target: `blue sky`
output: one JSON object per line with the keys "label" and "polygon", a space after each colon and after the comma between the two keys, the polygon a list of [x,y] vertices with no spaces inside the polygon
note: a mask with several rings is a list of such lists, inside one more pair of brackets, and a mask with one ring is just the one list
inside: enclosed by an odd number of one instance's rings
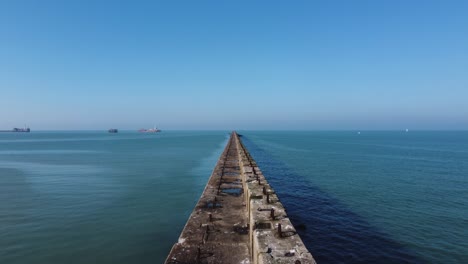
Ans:
{"label": "blue sky", "polygon": [[0,129],[28,124],[34,129],[106,129],[110,127],[134,129],[156,125],[166,129],[468,129],[468,1],[149,1],[34,1],[9,0],[0,2]]}

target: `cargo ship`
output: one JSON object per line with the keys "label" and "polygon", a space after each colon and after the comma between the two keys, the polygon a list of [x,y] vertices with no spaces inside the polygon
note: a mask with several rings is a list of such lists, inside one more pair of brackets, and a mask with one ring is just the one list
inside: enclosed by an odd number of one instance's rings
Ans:
{"label": "cargo ship", "polygon": [[159,130],[155,125],[154,128],[146,129],[139,129],[138,132],[143,133],[154,133],[161,132],[160,128]]}
{"label": "cargo ship", "polygon": [[22,128],[14,128],[11,130],[0,130],[0,132],[24,132],[28,133],[30,132],[30,128],[29,127],[26,127]]}
{"label": "cargo ship", "polygon": [[107,131],[110,133],[118,133],[118,129],[112,128]]}

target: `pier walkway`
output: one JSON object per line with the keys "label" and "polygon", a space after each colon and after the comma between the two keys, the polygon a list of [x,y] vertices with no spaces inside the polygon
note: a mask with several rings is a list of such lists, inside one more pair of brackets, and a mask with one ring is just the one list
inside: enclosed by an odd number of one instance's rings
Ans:
{"label": "pier walkway", "polygon": [[165,264],[186,263],[205,263],[210,264],[221,263],[225,264],[234,263],[257,263],[261,264],[272,263],[288,263],[301,264],[316,263],[297,234],[275,192],[269,185],[262,173],[242,143],[237,133],[233,132],[215,167],[202,195],[189,218],[177,242],[173,247],[166,260]]}

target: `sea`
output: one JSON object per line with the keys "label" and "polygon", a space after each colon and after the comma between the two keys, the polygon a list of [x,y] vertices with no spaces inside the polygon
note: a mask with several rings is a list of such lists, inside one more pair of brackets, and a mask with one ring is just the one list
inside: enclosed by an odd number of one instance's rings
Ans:
{"label": "sea", "polygon": [[[166,131],[150,134],[127,131],[111,134],[106,131],[34,131],[30,133],[0,133],[0,264],[99,263],[163,263],[172,245],[176,242],[206,183],[229,137],[230,131]],[[279,196],[299,234],[318,263],[468,263],[468,131],[319,131],[238,131],[244,143]]]}

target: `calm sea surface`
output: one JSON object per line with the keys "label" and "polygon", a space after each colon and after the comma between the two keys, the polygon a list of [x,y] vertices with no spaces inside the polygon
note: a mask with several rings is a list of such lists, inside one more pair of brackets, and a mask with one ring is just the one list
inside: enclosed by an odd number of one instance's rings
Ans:
{"label": "calm sea surface", "polygon": [[[200,195],[209,176],[228,138],[228,132],[185,132],[165,131],[158,134],[140,134],[133,132],[110,134],[103,132],[58,132],[0,133],[0,263],[162,263],[179,234]],[[468,263],[468,132],[363,132],[359,135],[355,132],[262,132],[240,131],[247,146],[285,205],[302,238],[319,263]]]}

